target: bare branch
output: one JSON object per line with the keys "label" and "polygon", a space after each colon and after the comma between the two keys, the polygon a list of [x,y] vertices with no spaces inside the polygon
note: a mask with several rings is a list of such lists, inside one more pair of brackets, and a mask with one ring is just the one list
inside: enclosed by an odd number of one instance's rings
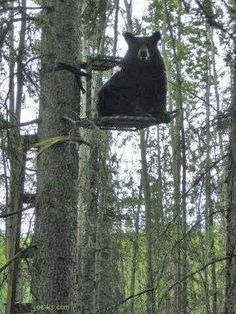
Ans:
{"label": "bare branch", "polygon": [[199,0],[195,0],[195,1],[198,5],[201,10],[204,14],[209,25],[218,29],[219,29],[225,33],[228,33],[226,29],[224,28],[222,24],[217,21],[216,20],[216,16],[209,13],[204,6]]}
{"label": "bare branch", "polygon": [[[224,261],[233,257],[236,256],[236,254],[231,255],[233,256],[224,256],[220,258],[216,259],[210,261],[200,268],[193,272],[181,278],[181,280],[177,281],[174,283],[169,287],[166,290],[161,297],[158,303],[159,305],[162,303],[163,299],[175,286],[180,284],[184,281],[191,278],[200,272],[204,270],[213,264]],[[120,302],[120,303],[115,305],[114,307],[117,307],[125,303],[131,299],[134,298],[141,296],[149,292],[154,291],[158,288],[157,287],[153,287],[153,288],[146,289],[136,294],[131,295],[125,299]]]}
{"label": "bare branch", "polygon": [[23,249],[20,251],[11,259],[4,265],[0,268],[0,273],[4,271],[10,264],[19,258],[24,256],[28,255],[27,251],[31,250],[36,248],[36,245],[28,247],[24,249]]}
{"label": "bare branch", "polygon": [[31,206],[27,206],[27,207],[22,209],[18,211],[12,212],[8,214],[6,214],[0,215],[0,219],[4,219],[8,217],[10,217],[14,215],[16,215],[25,211],[33,207]]}
{"label": "bare branch", "polygon": [[206,174],[220,162],[228,156],[228,154],[223,155],[221,158],[218,159],[214,162],[199,175],[195,180],[191,186],[186,192],[186,195],[202,180]]}

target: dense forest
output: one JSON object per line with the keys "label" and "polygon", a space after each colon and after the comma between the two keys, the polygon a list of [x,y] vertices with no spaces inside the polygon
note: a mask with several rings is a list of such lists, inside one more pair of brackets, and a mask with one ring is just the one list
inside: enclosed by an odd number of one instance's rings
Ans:
{"label": "dense forest", "polygon": [[[0,313],[56,313],[85,314],[94,313],[203,314],[236,314],[236,68],[235,64],[236,42],[236,6],[234,0],[53,0],[0,0],[0,257]],[[139,36],[149,36],[159,30],[162,36],[158,47],[164,59],[168,84],[167,111],[178,111],[171,123],[162,123],[138,130],[102,129],[93,121],[97,114],[97,94],[102,85],[117,71],[127,48],[122,34],[127,31]]]}

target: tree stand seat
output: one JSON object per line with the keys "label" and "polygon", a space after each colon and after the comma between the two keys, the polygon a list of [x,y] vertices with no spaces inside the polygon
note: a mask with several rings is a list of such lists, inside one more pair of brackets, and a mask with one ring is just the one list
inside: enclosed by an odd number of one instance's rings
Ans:
{"label": "tree stand seat", "polygon": [[90,119],[84,118],[76,121],[76,125],[80,127],[91,129],[98,128],[102,130],[107,130],[130,131],[135,131],[143,129],[152,126],[164,123],[166,124],[170,122],[175,118],[177,111],[170,112],[162,112],[155,115],[154,117],[150,115],[144,116],[136,116],[118,115],[99,117],[94,118]]}

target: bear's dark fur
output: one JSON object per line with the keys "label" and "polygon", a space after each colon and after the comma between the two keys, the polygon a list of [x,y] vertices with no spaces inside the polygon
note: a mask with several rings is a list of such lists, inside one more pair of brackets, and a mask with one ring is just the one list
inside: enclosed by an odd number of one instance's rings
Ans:
{"label": "bear's dark fur", "polygon": [[164,62],[158,49],[157,44],[161,37],[160,32],[155,32],[151,37],[137,37],[130,33],[123,34],[128,45],[128,50],[123,60],[120,71],[114,74],[107,83],[103,85],[98,94],[98,112],[99,116],[126,115],[138,116],[149,115],[157,116],[159,112],[166,112],[166,98],[167,88]]}

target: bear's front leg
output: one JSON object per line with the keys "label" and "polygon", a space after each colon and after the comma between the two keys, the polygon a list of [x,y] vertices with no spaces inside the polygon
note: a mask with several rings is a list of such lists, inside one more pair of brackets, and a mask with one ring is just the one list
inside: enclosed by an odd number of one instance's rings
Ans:
{"label": "bear's front leg", "polygon": [[98,94],[98,112],[100,116],[126,115],[133,115],[135,110],[133,102],[134,95],[132,94],[134,93],[131,82],[127,76],[123,71],[115,73],[111,78],[101,89]]}

